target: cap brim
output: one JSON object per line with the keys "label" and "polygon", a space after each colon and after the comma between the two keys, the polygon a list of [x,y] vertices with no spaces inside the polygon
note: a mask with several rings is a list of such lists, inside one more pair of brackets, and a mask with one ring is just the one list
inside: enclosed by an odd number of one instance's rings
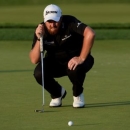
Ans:
{"label": "cap brim", "polygon": [[46,17],[45,19],[44,17],[44,22],[48,21],[49,20],[53,20],[57,22],[60,20],[60,17]]}

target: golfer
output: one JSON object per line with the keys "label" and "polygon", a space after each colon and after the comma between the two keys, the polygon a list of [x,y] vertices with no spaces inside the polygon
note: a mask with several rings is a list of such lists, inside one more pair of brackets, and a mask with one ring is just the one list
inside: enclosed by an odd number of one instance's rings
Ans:
{"label": "golfer", "polygon": [[40,53],[40,37],[41,33],[43,36],[43,40],[44,44],[43,43],[44,53],[44,87],[49,93],[52,99],[49,105],[51,107],[58,107],[62,106],[62,100],[66,95],[66,91],[64,87],[67,84],[60,85],[56,80],[56,78],[59,78],[64,76],[68,76],[69,79],[72,84],[71,89],[72,87],[72,93],[73,99],[72,103],[73,107],[78,108],[83,108],[85,105],[84,97],[83,92],[84,88],[83,85],[85,86],[87,85],[83,84],[86,76],[86,73],[92,68],[94,63],[94,59],[92,55],[91,54],[91,49],[93,45],[95,36],[95,32],[93,31],[91,27],[90,27],[84,23],[83,23],[75,17],[70,15],[62,15],[62,13],[61,9],[57,5],[51,4],[44,9],[43,15],[44,21],[39,24],[36,28],[34,35],[34,37],[31,50],[29,54],[30,59],[33,64],[37,64],[34,70],[34,76],[37,82],[41,85],[42,85],[42,73]]}

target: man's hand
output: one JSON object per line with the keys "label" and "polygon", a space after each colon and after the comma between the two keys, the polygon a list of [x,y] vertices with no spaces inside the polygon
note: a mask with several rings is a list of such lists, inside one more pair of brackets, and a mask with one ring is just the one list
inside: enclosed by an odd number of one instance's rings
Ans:
{"label": "man's hand", "polygon": [[70,70],[74,70],[76,67],[84,62],[84,59],[81,59],[81,57],[73,57],[68,63],[68,67]]}
{"label": "man's hand", "polygon": [[41,34],[44,34],[44,25],[43,24],[39,24],[37,28],[36,29],[35,33],[38,39],[40,38]]}

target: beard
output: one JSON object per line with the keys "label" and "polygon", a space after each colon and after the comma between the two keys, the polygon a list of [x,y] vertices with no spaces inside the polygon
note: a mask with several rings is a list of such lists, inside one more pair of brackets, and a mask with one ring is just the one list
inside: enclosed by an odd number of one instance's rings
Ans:
{"label": "beard", "polygon": [[50,35],[54,35],[58,33],[59,28],[57,27],[51,27],[46,29],[48,30],[48,31]]}

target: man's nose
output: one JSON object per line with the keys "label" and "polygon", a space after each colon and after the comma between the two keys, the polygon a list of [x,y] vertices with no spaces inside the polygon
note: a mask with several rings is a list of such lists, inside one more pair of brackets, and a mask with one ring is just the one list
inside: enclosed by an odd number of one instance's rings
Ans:
{"label": "man's nose", "polygon": [[53,27],[57,26],[56,25],[56,22],[52,22],[51,25]]}

